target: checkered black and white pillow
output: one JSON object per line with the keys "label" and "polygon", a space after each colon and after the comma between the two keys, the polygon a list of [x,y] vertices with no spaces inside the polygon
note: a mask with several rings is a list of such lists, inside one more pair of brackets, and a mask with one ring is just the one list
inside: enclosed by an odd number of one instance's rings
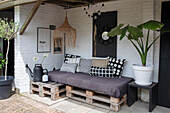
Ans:
{"label": "checkered black and white pillow", "polygon": [[[80,57],[81,56],[76,55],[66,54],[65,56],[64,63],[76,63],[80,61]],[[79,61],[75,61],[75,60],[79,60]]]}
{"label": "checkered black and white pillow", "polygon": [[107,58],[109,58],[108,67],[113,67],[114,69],[115,75],[113,76],[121,76],[122,71],[124,66],[124,64],[126,60],[124,58],[123,60],[110,57]]}
{"label": "checkered black and white pillow", "polygon": [[101,77],[112,78],[121,78],[121,76],[115,76],[115,72],[113,67],[106,67],[108,68],[101,67],[91,66],[90,71],[90,75],[95,76]]}
{"label": "checkered black and white pillow", "polygon": [[79,72],[79,66],[80,60],[80,56],[76,55],[66,54],[65,56],[64,63],[73,63],[77,64],[77,67],[76,72]]}

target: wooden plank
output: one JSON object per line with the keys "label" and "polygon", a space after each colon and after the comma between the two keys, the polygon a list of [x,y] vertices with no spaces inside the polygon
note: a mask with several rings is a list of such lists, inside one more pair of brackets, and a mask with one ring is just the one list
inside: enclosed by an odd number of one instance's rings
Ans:
{"label": "wooden plank", "polygon": [[92,96],[91,98],[95,100],[102,101],[103,102],[110,103],[110,98],[106,97],[107,96],[103,96],[99,95],[101,96]]}
{"label": "wooden plank", "polygon": [[88,0],[61,0],[59,1],[71,2],[76,2],[89,4],[92,3]]}
{"label": "wooden plank", "polygon": [[33,17],[37,11],[41,4],[43,0],[38,0],[35,4],[31,11],[29,15],[22,26],[21,30],[20,31],[20,35],[22,35],[31,21]]}
{"label": "wooden plank", "polygon": [[82,102],[86,102],[87,101],[81,98],[77,97],[73,96],[75,97],[69,97],[72,99],[77,100]]}
{"label": "wooden plank", "polygon": [[120,99],[118,98],[110,97],[110,102],[113,103],[119,103],[120,101]]}
{"label": "wooden plank", "polygon": [[73,88],[72,86],[68,86],[67,84],[66,89],[66,91],[70,91],[74,89]]}
{"label": "wooden plank", "polygon": [[112,110],[118,112],[120,109],[120,105],[116,106],[112,105],[110,105],[110,110]]}
{"label": "wooden plank", "polygon": [[78,90],[71,90],[73,91],[69,91],[74,94],[75,94],[86,97],[86,93],[84,91]]}
{"label": "wooden plank", "polygon": [[94,92],[86,90],[86,94],[89,98],[90,97],[94,95]]}
{"label": "wooden plank", "polygon": [[12,0],[7,0],[9,1],[1,1],[0,4],[0,10],[4,10],[7,9],[15,7],[14,6],[28,4],[37,2],[37,0],[14,0],[16,1]]}
{"label": "wooden plank", "polygon": [[104,108],[112,110],[118,112],[120,109],[120,105],[126,102],[127,98],[127,94],[126,94],[121,98],[117,98],[111,97],[105,94],[97,92],[97,93],[92,91],[86,90],[84,92],[83,88],[81,91],[81,89],[77,89],[72,86],[67,86],[66,89],[67,89],[66,92],[66,96],[68,96],[70,98],[80,101],[88,103],[92,105],[93,105]]}

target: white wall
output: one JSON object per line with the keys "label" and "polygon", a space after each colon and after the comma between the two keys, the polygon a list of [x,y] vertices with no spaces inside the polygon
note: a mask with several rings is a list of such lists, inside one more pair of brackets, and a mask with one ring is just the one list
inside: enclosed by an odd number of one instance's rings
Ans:
{"label": "white wall", "polygon": [[[23,35],[19,35],[15,41],[15,79],[16,87],[20,89],[21,92],[26,92],[29,88],[29,80],[28,75],[25,71],[25,64],[28,63],[32,70],[35,63],[32,59],[33,56],[42,57],[43,54],[37,53],[37,27],[48,27],[50,24],[60,26],[64,22],[65,12],[60,6],[46,4],[45,6],[41,6],[31,22]],[[122,23],[127,24],[133,25],[137,25],[151,19],[156,19],[160,21],[161,9],[161,1],[169,1],[167,0],[117,0],[119,1],[109,2],[105,3],[105,7],[102,10],[102,12],[113,11],[118,11],[118,24]],[[71,26],[75,28],[77,32],[76,48],[72,48],[68,47],[66,49],[66,53],[68,53],[80,55],[85,58],[92,58],[92,19],[87,16],[84,11],[82,6],[79,8],[68,9],[68,19]],[[140,58],[137,52],[131,43],[126,39],[121,41],[117,40],[117,57],[122,59],[123,58],[128,59],[124,69],[123,75],[133,77],[132,64],[137,64],[141,63]],[[158,82],[159,58],[159,39],[151,49],[148,55],[148,65],[150,64],[154,65],[154,76],[153,80]],[[51,44],[51,52],[48,58],[44,61],[43,67],[50,70],[54,67],[58,68],[61,66],[63,59],[63,54],[52,54],[52,46]],[[23,5],[25,6],[15,7],[15,20],[20,22],[21,26],[34,5]],[[155,38],[156,33],[152,33],[151,38]],[[53,31],[52,34],[53,36]]]}
{"label": "white wall", "polygon": [[[122,23],[127,24],[133,25],[135,26],[147,21],[147,20],[154,19],[154,0],[117,0],[119,1],[109,2],[105,3],[105,7],[102,10],[102,12],[113,11],[118,11],[118,24]],[[77,36],[76,47],[75,49],[71,48],[67,48],[67,52],[80,55],[83,57],[87,58],[91,58],[92,56],[92,19],[86,16],[85,12],[82,7],[78,8],[76,8],[68,10],[68,18],[70,23],[77,31]],[[126,65],[124,69],[123,75],[133,77],[133,73],[132,66],[134,64],[140,64],[140,58],[136,50],[130,42],[126,39],[125,39],[121,41],[117,40],[117,57],[121,59],[126,59],[127,61]],[[153,49],[152,47],[148,55],[148,65],[153,63]],[[152,41],[153,36],[153,32],[151,38]],[[155,79],[157,75],[154,75]]]}
{"label": "white wall", "polygon": [[[37,27],[44,27],[48,28],[50,24],[51,25],[56,25],[56,27],[58,27],[63,23],[65,15],[63,8],[59,7],[60,6],[45,4],[47,5],[41,5],[36,14],[33,18],[23,35],[18,35],[16,40],[15,41],[15,83],[17,88],[19,88],[21,93],[24,92],[28,92],[29,90],[29,78],[27,73],[26,72],[25,68],[25,64],[29,64],[30,68],[33,69],[35,63],[32,58],[35,57],[39,57],[40,60],[42,58],[44,53],[37,53]],[[43,68],[48,68],[46,69],[51,70],[54,68],[52,67],[60,68],[61,65],[63,60],[63,54],[53,54],[53,37],[54,31],[52,31],[51,35],[51,52],[46,54],[49,54],[48,58],[46,58],[43,64]],[[34,4],[30,4],[32,5],[27,5],[19,6],[15,7],[15,21],[17,21],[20,23],[21,27],[26,19]]]}

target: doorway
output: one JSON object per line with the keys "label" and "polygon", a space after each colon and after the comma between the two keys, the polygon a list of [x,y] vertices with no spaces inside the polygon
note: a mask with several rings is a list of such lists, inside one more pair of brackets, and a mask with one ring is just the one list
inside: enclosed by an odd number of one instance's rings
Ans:
{"label": "doorway", "polygon": [[[160,43],[160,58],[159,73],[159,77],[158,94],[158,105],[166,107],[169,107],[170,109],[170,33],[165,33],[165,34],[161,36]],[[162,14],[161,19],[162,23],[166,24],[165,25],[164,27],[167,29],[170,29],[170,14],[169,16],[170,8],[170,2],[163,2],[162,5]]]}
{"label": "doorway", "polygon": [[[14,39],[10,40],[10,46],[8,60],[8,66],[7,75],[14,76]],[[9,22],[12,18],[14,21],[14,9],[13,8],[11,9],[0,11],[0,18],[8,18]],[[1,48],[1,51],[0,51],[2,54],[3,52],[4,58],[7,50],[7,41],[0,39],[1,44],[2,44],[0,48]],[[0,74],[3,75],[5,74],[5,68],[2,69]]]}

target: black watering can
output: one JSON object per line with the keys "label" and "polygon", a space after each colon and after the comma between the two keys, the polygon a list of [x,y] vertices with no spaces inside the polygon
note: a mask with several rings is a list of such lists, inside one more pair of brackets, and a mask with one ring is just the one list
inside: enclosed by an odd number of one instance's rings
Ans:
{"label": "black watering can", "polygon": [[48,69],[43,69],[41,64],[35,64],[35,66],[33,70],[33,73],[31,70],[28,65],[27,63],[25,67],[29,70],[27,71],[29,71],[30,79],[34,81],[35,82],[42,82],[43,70],[47,70]]}

